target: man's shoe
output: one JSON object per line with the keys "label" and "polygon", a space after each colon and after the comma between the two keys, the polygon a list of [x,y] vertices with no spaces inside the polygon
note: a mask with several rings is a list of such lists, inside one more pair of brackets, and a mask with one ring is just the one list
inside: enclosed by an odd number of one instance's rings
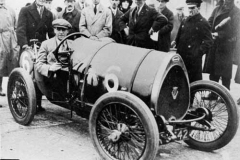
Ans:
{"label": "man's shoe", "polygon": [[240,98],[237,100],[237,104],[240,105]]}
{"label": "man's shoe", "polygon": [[37,113],[44,112],[46,111],[45,108],[44,109],[41,105],[40,108],[38,105],[37,109]]}
{"label": "man's shoe", "polygon": [[0,96],[6,96],[6,94],[2,92],[0,92]]}

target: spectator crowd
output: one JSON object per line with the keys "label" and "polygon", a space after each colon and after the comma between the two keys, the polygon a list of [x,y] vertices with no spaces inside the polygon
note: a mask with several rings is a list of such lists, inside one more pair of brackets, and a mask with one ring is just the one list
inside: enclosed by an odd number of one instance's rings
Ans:
{"label": "spectator crowd", "polygon": [[[200,9],[203,0],[186,0],[186,5],[190,14],[186,17],[183,11],[184,7],[180,6],[176,8],[177,13],[174,15],[172,11],[167,7],[168,0],[158,0],[152,5],[147,5],[145,0],[135,0],[136,7],[132,7],[133,0],[109,0],[111,5],[107,8],[101,4],[101,0],[92,0],[92,4],[88,4],[83,0],[62,0],[65,4],[65,8],[58,7],[51,13],[50,8],[51,0],[36,0],[21,8],[18,18],[14,12],[10,7],[5,5],[5,0],[0,0],[0,96],[5,96],[2,90],[2,78],[8,76],[13,69],[19,65],[19,58],[24,50],[31,48],[31,39],[37,39],[42,45],[39,51],[41,57],[44,53],[43,59],[48,59],[48,53],[46,50],[52,52],[57,44],[66,36],[73,33],[79,32],[92,40],[100,41],[107,37],[112,38],[115,42],[149,49],[154,49],[160,51],[169,52],[171,48],[176,48],[176,52],[180,54],[186,66],[188,72],[190,83],[202,79],[202,73],[209,73],[209,79],[218,82],[221,80],[223,85],[230,90],[230,85],[232,77],[232,70],[233,64],[238,66],[237,72],[234,76],[235,82],[240,84],[240,53],[239,44],[240,13],[240,9],[236,7],[233,0],[219,0],[209,19],[205,19],[201,14]],[[57,70],[61,67],[56,63],[48,68],[41,63],[41,71],[43,75],[48,76],[49,72]],[[38,105],[41,109],[41,95],[38,99]],[[153,33],[157,33],[157,39],[152,38]],[[203,55],[207,55],[203,63]],[[240,104],[240,98],[237,103]]]}

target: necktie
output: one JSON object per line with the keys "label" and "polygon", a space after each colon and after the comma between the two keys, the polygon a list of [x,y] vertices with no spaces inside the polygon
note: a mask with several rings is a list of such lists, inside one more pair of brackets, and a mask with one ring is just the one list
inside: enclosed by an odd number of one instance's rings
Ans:
{"label": "necktie", "polygon": [[40,9],[40,18],[42,18],[42,16],[44,8],[42,6]]}
{"label": "necktie", "polygon": [[97,12],[97,5],[95,5],[94,10],[95,15]]}

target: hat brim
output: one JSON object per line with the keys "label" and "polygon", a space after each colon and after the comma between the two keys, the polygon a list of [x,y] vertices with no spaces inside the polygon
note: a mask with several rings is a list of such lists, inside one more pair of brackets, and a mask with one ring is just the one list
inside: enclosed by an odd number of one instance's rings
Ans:
{"label": "hat brim", "polygon": [[52,27],[57,28],[57,27],[62,28],[69,29],[70,27],[58,25],[55,25]]}
{"label": "hat brim", "polygon": [[189,8],[193,7],[197,7],[197,4],[193,3],[188,3],[187,6]]}

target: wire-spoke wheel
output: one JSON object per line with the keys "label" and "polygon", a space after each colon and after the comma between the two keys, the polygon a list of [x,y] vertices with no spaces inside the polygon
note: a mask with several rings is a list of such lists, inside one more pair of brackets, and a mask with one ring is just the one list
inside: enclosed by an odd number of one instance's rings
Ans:
{"label": "wire-spoke wheel", "polygon": [[33,82],[30,75],[24,69],[20,68],[16,68],[11,72],[8,83],[8,88],[7,92],[8,98],[9,107],[12,114],[17,123],[24,125],[28,125],[33,120],[36,110],[36,95]]}
{"label": "wire-spoke wheel", "polygon": [[[236,133],[238,126],[238,122],[239,120],[236,105],[233,99],[226,88],[215,82],[209,81],[198,81],[191,84],[191,105],[190,110],[194,110],[198,108],[205,108],[209,113],[206,119],[214,129],[213,131],[209,131],[191,130],[189,134],[189,140],[184,141],[189,145],[194,148],[205,151],[210,151],[218,149],[223,147],[229,143],[232,139]],[[192,122],[192,126],[204,128],[206,124],[196,122]]]}
{"label": "wire-spoke wheel", "polygon": [[104,159],[134,160],[141,159],[146,159],[151,160],[155,158],[158,147],[159,142],[158,135],[158,128],[156,122],[152,113],[148,107],[141,100],[135,96],[129,93],[125,92],[115,92],[103,95],[95,104],[91,112],[89,124],[90,126],[90,132],[93,143],[100,156]]}

